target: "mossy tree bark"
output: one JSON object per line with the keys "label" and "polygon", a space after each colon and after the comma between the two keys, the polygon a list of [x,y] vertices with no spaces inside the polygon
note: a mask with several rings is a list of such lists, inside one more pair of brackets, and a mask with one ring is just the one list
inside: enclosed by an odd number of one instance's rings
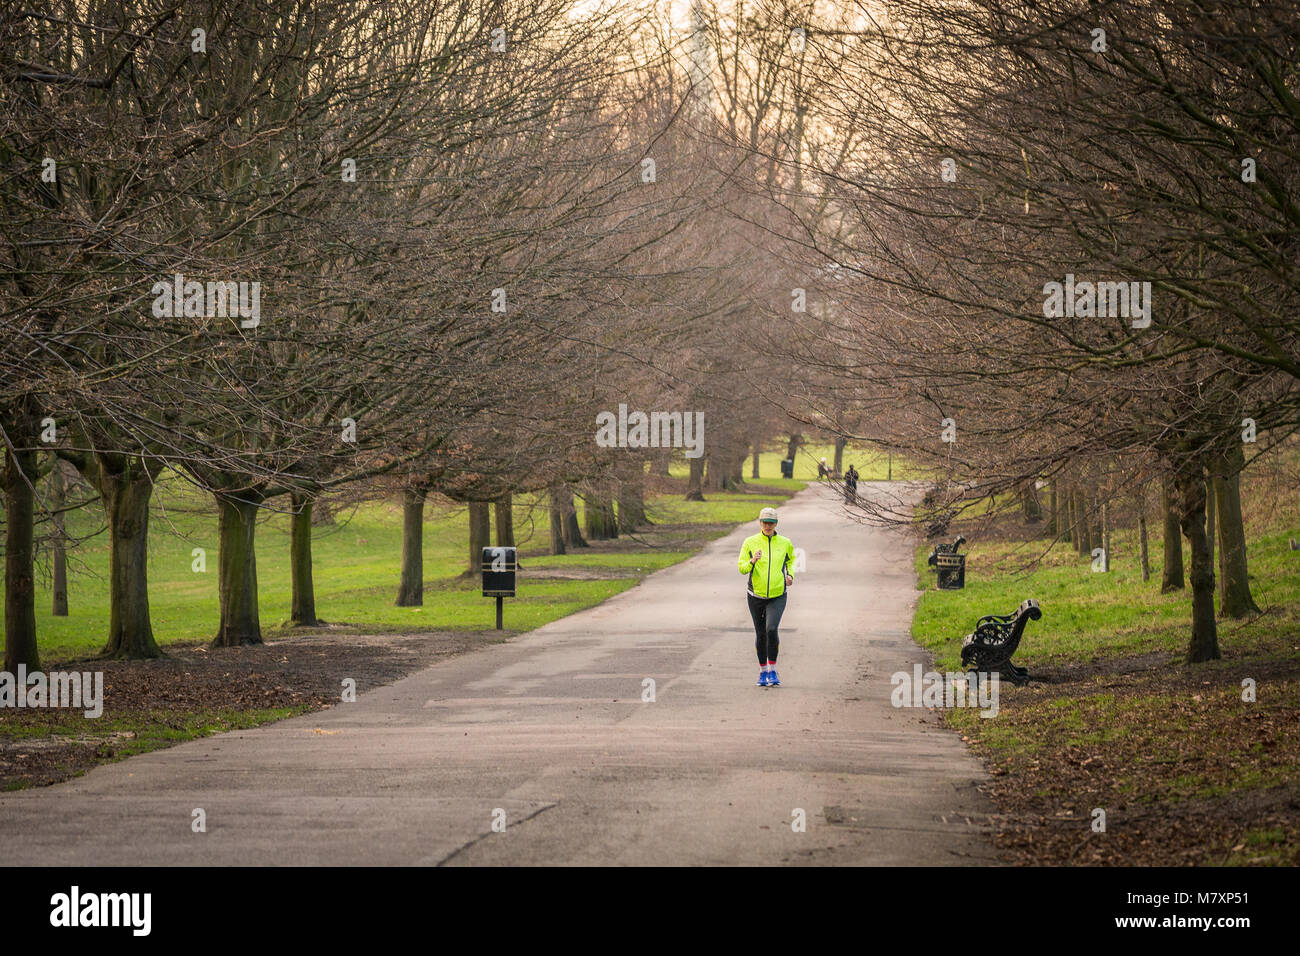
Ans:
{"label": "mossy tree bark", "polygon": [[263,644],[259,617],[255,549],[256,516],[263,499],[259,492],[243,491],[239,492],[223,492],[216,495],[219,513],[219,585],[220,619],[218,631],[213,641],[213,646],[233,646]]}
{"label": "mossy tree bark", "polygon": [[602,540],[618,538],[618,529],[613,505],[609,498],[595,493],[589,493],[584,496],[584,530],[588,540]]}
{"label": "mossy tree bark", "polygon": [[469,522],[469,568],[467,574],[471,576],[480,574],[482,569],[482,548],[490,546],[491,532],[489,502],[468,502]]}
{"label": "mossy tree bark", "polygon": [[423,513],[428,491],[418,487],[407,487],[403,494],[403,522],[401,566],[398,595],[395,604],[400,607],[422,606],[423,580]]}
{"label": "mossy tree bark", "polygon": [[1172,476],[1165,475],[1162,488],[1163,537],[1163,566],[1161,593],[1167,593],[1185,588],[1184,568],[1178,499],[1174,482]]}
{"label": "mossy tree bark", "polygon": [[508,494],[493,503],[496,529],[496,546],[511,547],[516,546],[514,530],[512,496]]}
{"label": "mossy tree bark", "polygon": [[109,532],[110,564],[110,622],[108,639],[102,652],[103,656],[121,659],[149,659],[163,656],[152,631],[148,593],[147,572],[149,508],[157,469],[133,455],[97,454],[94,472],[104,508]]}
{"label": "mossy tree bark", "polygon": [[551,555],[562,555],[566,553],[564,538],[564,514],[562,509],[560,493],[554,487],[549,490],[548,517],[548,525]]}
{"label": "mossy tree bark", "polygon": [[1220,579],[1219,597],[1219,615],[1238,618],[1261,612],[1250,591],[1243,513],[1240,492],[1240,475],[1245,465],[1243,452],[1240,445],[1234,445],[1223,458],[1215,483],[1219,529]]}
{"label": "mossy tree bark", "polygon": [[1148,582],[1150,578],[1149,540],[1146,516],[1146,494],[1140,490],[1137,495],[1137,508],[1139,531],[1140,561],[1143,582]]}
{"label": "mossy tree bark", "polygon": [[1184,465],[1176,479],[1180,503],[1180,525],[1188,542],[1191,558],[1189,575],[1192,592],[1192,633],[1189,641],[1187,661],[1193,663],[1219,659],[1221,655],[1218,643],[1214,603],[1215,578],[1206,526],[1206,484],[1203,468],[1198,463]]}
{"label": "mossy tree bark", "polygon": [[617,503],[617,527],[620,532],[629,533],[650,524],[645,507],[642,473],[639,467],[619,485]]}
{"label": "mossy tree bark", "polygon": [[554,500],[562,515],[561,521],[564,545],[568,548],[585,548],[589,547],[581,532],[572,489],[567,485],[559,485],[554,492]]}
{"label": "mossy tree bark", "polygon": [[67,617],[69,612],[66,561],[66,537],[63,510],[66,503],[66,478],[63,463],[56,458],[52,463],[50,474],[49,507],[53,529],[51,536],[52,582],[52,615]]}
{"label": "mossy tree bark", "polygon": [[689,458],[689,470],[688,488],[684,498],[688,501],[706,501],[703,491],[704,457]]}
{"label": "mossy tree bark", "polygon": [[292,512],[291,517],[291,621],[298,626],[317,627],[323,623],[317,617],[314,593],[312,558],[312,536],[314,500],[306,494],[295,492],[290,495]]}
{"label": "mossy tree bark", "polygon": [[31,409],[24,401],[5,422],[5,433],[14,447],[6,450],[3,477],[6,514],[5,561],[5,637],[4,670],[14,674],[21,663],[30,671],[39,670],[40,665],[37,647],[34,599],[34,485],[37,478],[37,453],[28,449],[35,445],[35,420]]}

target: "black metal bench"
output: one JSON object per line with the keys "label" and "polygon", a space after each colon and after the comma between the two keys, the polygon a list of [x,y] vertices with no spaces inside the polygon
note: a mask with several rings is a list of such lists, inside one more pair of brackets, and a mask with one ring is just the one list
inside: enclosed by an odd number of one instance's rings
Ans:
{"label": "black metal bench", "polygon": [[1038,602],[1027,598],[1012,615],[986,615],[978,620],[974,631],[963,640],[961,658],[963,667],[989,673],[996,672],[1018,686],[1028,684],[1030,677],[1027,670],[1012,663],[1011,658],[1018,648],[1028,621],[1041,619],[1042,613]]}
{"label": "black metal bench", "polygon": [[956,554],[960,545],[966,543],[966,539],[962,535],[958,535],[952,544],[936,544],[933,549],[927,560],[928,565],[933,568],[938,566],[938,554]]}

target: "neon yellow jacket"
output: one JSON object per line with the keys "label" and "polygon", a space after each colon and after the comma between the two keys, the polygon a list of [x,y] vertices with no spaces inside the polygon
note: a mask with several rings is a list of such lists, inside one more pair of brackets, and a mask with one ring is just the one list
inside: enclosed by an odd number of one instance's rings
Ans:
{"label": "neon yellow jacket", "polygon": [[760,532],[745,539],[741,546],[738,565],[740,573],[749,576],[749,592],[760,598],[776,598],[785,593],[785,574],[794,577],[795,550],[791,541],[778,533],[769,538]]}

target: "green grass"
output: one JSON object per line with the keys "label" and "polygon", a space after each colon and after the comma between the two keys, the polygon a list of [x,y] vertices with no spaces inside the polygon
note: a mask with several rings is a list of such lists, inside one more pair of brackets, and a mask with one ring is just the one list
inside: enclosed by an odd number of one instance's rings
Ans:
{"label": "green grass", "polygon": [[[1300,522],[1300,506],[1284,483],[1253,476],[1243,480],[1251,590],[1263,614],[1237,621],[1218,619],[1222,660],[1188,666],[1183,663],[1191,627],[1190,590],[1161,595],[1162,527],[1150,528],[1151,580],[1140,577],[1136,529],[1112,532],[1110,572],[1093,572],[1091,559],[1060,543],[1029,571],[1024,569],[1047,548],[1047,539],[1018,540],[1022,526],[1008,511],[987,527],[972,521],[953,526],[969,539],[965,590],[939,592],[925,560],[931,545],[917,547],[914,566],[921,594],[912,627],[915,639],[934,654],[937,671],[959,669],[961,641],[982,614],[1007,614],[1028,596],[1041,602],[1043,618],[1029,623],[1015,659],[1041,680],[1024,688],[1002,684],[997,718],[981,719],[974,710],[947,710],[942,717],[988,761],[994,773],[994,797],[1008,818],[1028,821],[999,838],[1019,862],[1180,863],[1243,865],[1296,864],[1296,818],[1277,808],[1292,805],[1300,763],[1300,557],[1288,548]],[[1077,855],[1088,831],[1036,827],[1035,818],[1084,818],[1096,807],[1118,807],[1117,823],[1107,840],[1092,842],[1083,858]],[[1174,820],[1180,821],[1177,858],[1159,851]],[[1257,680],[1257,700],[1243,701],[1243,679]]]}
{"label": "green grass", "polygon": [[[1027,597],[1040,601],[1044,618],[1028,623],[1016,663],[1096,660],[1152,652],[1183,653],[1190,634],[1190,590],[1160,594],[1163,565],[1158,527],[1149,540],[1151,579],[1142,582],[1135,530],[1112,532],[1110,572],[1093,572],[1091,557],[1081,557],[1066,544],[1058,544],[1027,574],[1019,569],[1048,546],[1047,540],[984,543],[974,534],[967,548],[966,587],[960,591],[935,591],[933,573],[926,563],[931,544],[916,548],[915,569],[920,586],[928,589],[921,598],[911,627],[915,640],[933,652],[941,669],[957,668],[962,640],[982,614],[1009,614]],[[1252,594],[1260,608],[1274,607],[1277,619],[1267,625],[1274,638],[1264,650],[1300,657],[1300,648],[1284,646],[1288,623],[1293,637],[1300,603],[1300,556],[1288,550],[1287,538],[1296,532],[1283,526],[1252,537],[1248,544]],[[1222,622],[1221,644],[1243,625],[1236,622]]]}
{"label": "green grass", "polygon": [[[480,595],[477,582],[460,577],[467,566],[468,524],[466,507],[430,502],[425,511],[424,545],[425,601],[422,608],[394,607],[400,564],[402,509],[398,501],[372,502],[338,512],[336,524],[315,527],[313,537],[313,568],[317,613],[322,619],[371,633],[457,629],[481,630],[495,627],[495,602]],[[527,495],[516,499],[514,513],[516,537],[524,566],[518,597],[506,600],[505,623],[512,630],[528,630],[599,603],[637,583],[642,576],[685,559],[705,540],[726,533],[731,525],[752,520],[761,506],[780,503],[805,483],[774,479],[772,493],[710,493],[706,502],[685,502],[679,494],[649,497],[646,508],[654,524],[686,526],[620,539],[620,551],[589,550],[551,557],[547,510]],[[158,644],[210,639],[217,629],[218,545],[216,516],[209,499],[174,481],[159,483],[151,515],[148,573],[152,623]],[[43,663],[88,656],[102,649],[109,622],[107,537],[101,508],[96,503],[68,516],[70,534],[81,539],[69,552],[69,617],[52,616],[48,574],[38,570],[37,603],[38,643]],[[288,626],[291,596],[288,517],[269,510],[260,517],[257,533],[259,612],[264,633]],[[614,573],[601,580],[529,580],[528,574],[563,568],[592,568]],[[206,572],[193,571],[195,548],[206,551]]]}

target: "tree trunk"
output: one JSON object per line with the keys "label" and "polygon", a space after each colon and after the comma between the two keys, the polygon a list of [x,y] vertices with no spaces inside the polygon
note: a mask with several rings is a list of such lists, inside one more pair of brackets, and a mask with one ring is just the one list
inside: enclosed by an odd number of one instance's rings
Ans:
{"label": "tree trunk", "polygon": [[617,503],[617,521],[619,531],[625,533],[631,532],[650,524],[645,508],[643,488],[638,480],[633,479],[620,485]]}
{"label": "tree trunk", "polygon": [[752,452],[751,480],[759,479],[760,475],[759,469],[760,463],[760,450],[761,442],[757,439],[753,443]]}
{"label": "tree trunk", "polygon": [[[1089,497],[1090,519],[1090,543],[1089,554],[1093,550],[1099,548],[1105,549],[1105,533],[1103,507],[1101,503],[1100,492],[1096,492]],[[1108,553],[1103,560],[1108,570]]]}
{"label": "tree trunk", "polygon": [[468,506],[470,535],[469,540],[469,568],[467,574],[471,576],[480,574],[482,569],[482,549],[490,546],[491,531],[489,502],[470,502]]}
{"label": "tree trunk", "polygon": [[1103,552],[1103,569],[1107,574],[1110,570],[1111,550],[1111,543],[1109,513],[1109,503],[1103,503],[1100,508],[1100,546]]}
{"label": "tree trunk", "polygon": [[610,500],[594,493],[589,493],[584,496],[584,521],[587,540],[604,540],[616,538],[618,533],[613,506]]}
{"label": "tree trunk", "polygon": [[220,616],[219,629],[211,645],[230,647],[263,643],[260,627],[255,554],[255,525],[261,499],[260,495],[246,492],[237,496],[222,494],[216,496],[219,510],[219,580]]}
{"label": "tree trunk", "polygon": [[793,460],[800,445],[804,443],[801,433],[796,433],[792,433],[788,441],[786,459]]}
{"label": "tree trunk", "polygon": [[1067,482],[1062,484],[1060,491],[1059,504],[1061,517],[1058,523],[1058,531],[1063,541],[1073,546],[1074,538],[1073,512],[1071,503],[1072,499],[1072,486]]}
{"label": "tree trunk", "polygon": [[1137,498],[1140,554],[1140,559],[1143,582],[1148,582],[1150,578],[1149,547],[1146,513],[1146,497],[1145,492],[1139,491]]}
{"label": "tree trunk", "polygon": [[555,488],[551,488],[549,493],[548,521],[550,540],[550,550],[552,555],[562,555],[566,553],[564,538],[564,517],[559,491]]}
{"label": "tree trunk", "polygon": [[569,486],[565,485],[557,487],[559,509],[562,513],[562,527],[564,544],[568,548],[586,548],[590,546],[582,536],[577,516],[573,493]]}
{"label": "tree trunk", "polygon": [[426,490],[407,487],[403,494],[403,521],[401,567],[398,593],[395,605],[401,607],[422,606],[423,580],[423,515],[427,494]]}
{"label": "tree trunk", "polygon": [[493,503],[496,528],[496,545],[504,547],[516,547],[514,531],[512,495],[507,494],[502,498]]}
{"label": "tree trunk", "polygon": [[1091,519],[1086,504],[1087,498],[1082,488],[1076,486],[1074,490],[1074,503],[1076,519],[1075,526],[1077,548],[1080,555],[1086,557],[1090,556],[1092,547],[1091,536]]}
{"label": "tree trunk", "polygon": [[148,526],[153,477],[139,459],[126,456],[124,462],[117,456],[98,456],[97,481],[109,531],[110,563],[110,618],[109,635],[101,655],[114,658],[149,659],[163,656],[152,632],[147,582]]}
{"label": "tree trunk", "polygon": [[1185,582],[1177,495],[1173,478],[1167,474],[1163,481],[1162,494],[1164,563],[1161,592],[1165,593],[1185,588]]}
{"label": "tree trunk", "polygon": [[685,500],[690,501],[705,501],[702,482],[704,467],[704,457],[689,459],[690,472]]}
{"label": "tree trunk", "polygon": [[715,492],[723,490],[723,473],[725,469],[725,455],[720,449],[714,451],[707,455],[707,465],[703,484],[704,492]]}
{"label": "tree trunk", "polygon": [[55,457],[52,464],[50,479],[49,501],[53,531],[51,538],[52,566],[52,616],[68,616],[68,596],[66,562],[66,544],[65,521],[63,510],[66,503],[66,489],[65,472],[62,461]]}
{"label": "tree trunk", "polygon": [[1211,565],[1215,563],[1216,537],[1216,492],[1214,486],[1215,476],[1211,472],[1207,477],[1206,518],[1206,533],[1209,549]]}
{"label": "tree trunk", "polygon": [[1224,473],[1216,478],[1217,511],[1219,526],[1220,580],[1220,615],[1240,618],[1260,611],[1251,594],[1248,575],[1246,541],[1240,492],[1240,475],[1244,465],[1244,454],[1239,444],[1235,445],[1223,464]]}
{"label": "tree trunk", "polygon": [[1030,479],[1022,488],[1021,495],[1023,515],[1027,523],[1031,523],[1041,520],[1042,514],[1035,479]]}
{"label": "tree trunk", "polygon": [[317,618],[315,605],[312,558],[312,534],[314,503],[311,497],[305,494],[293,493],[291,497],[291,622],[297,626],[318,627],[323,623]]}
{"label": "tree trunk", "polygon": [[724,489],[735,491],[743,490],[745,482],[743,473],[746,454],[742,451],[731,455],[727,460],[728,469],[724,472],[723,483]]}
{"label": "tree trunk", "polygon": [[1058,482],[1054,480],[1049,483],[1049,503],[1050,515],[1047,527],[1047,533],[1054,538],[1060,534],[1060,524],[1058,510]]}
{"label": "tree trunk", "polygon": [[1214,603],[1215,577],[1205,525],[1206,515],[1206,484],[1203,469],[1199,464],[1193,467],[1184,466],[1178,477],[1177,484],[1181,502],[1180,525],[1188,541],[1191,557],[1190,579],[1192,590],[1193,620],[1187,658],[1189,664],[1220,659]]}
{"label": "tree trunk", "polygon": [[31,672],[40,669],[36,638],[34,594],[34,500],[33,487],[37,477],[37,452],[25,450],[34,442],[25,408],[18,413],[25,421],[6,423],[9,438],[19,452],[7,451],[4,473],[4,493],[6,509],[5,572],[5,640],[4,671],[14,674],[21,663]]}
{"label": "tree trunk", "polygon": [[835,474],[839,475],[843,473],[843,455],[847,440],[843,435],[836,438],[834,455],[833,468]]}

